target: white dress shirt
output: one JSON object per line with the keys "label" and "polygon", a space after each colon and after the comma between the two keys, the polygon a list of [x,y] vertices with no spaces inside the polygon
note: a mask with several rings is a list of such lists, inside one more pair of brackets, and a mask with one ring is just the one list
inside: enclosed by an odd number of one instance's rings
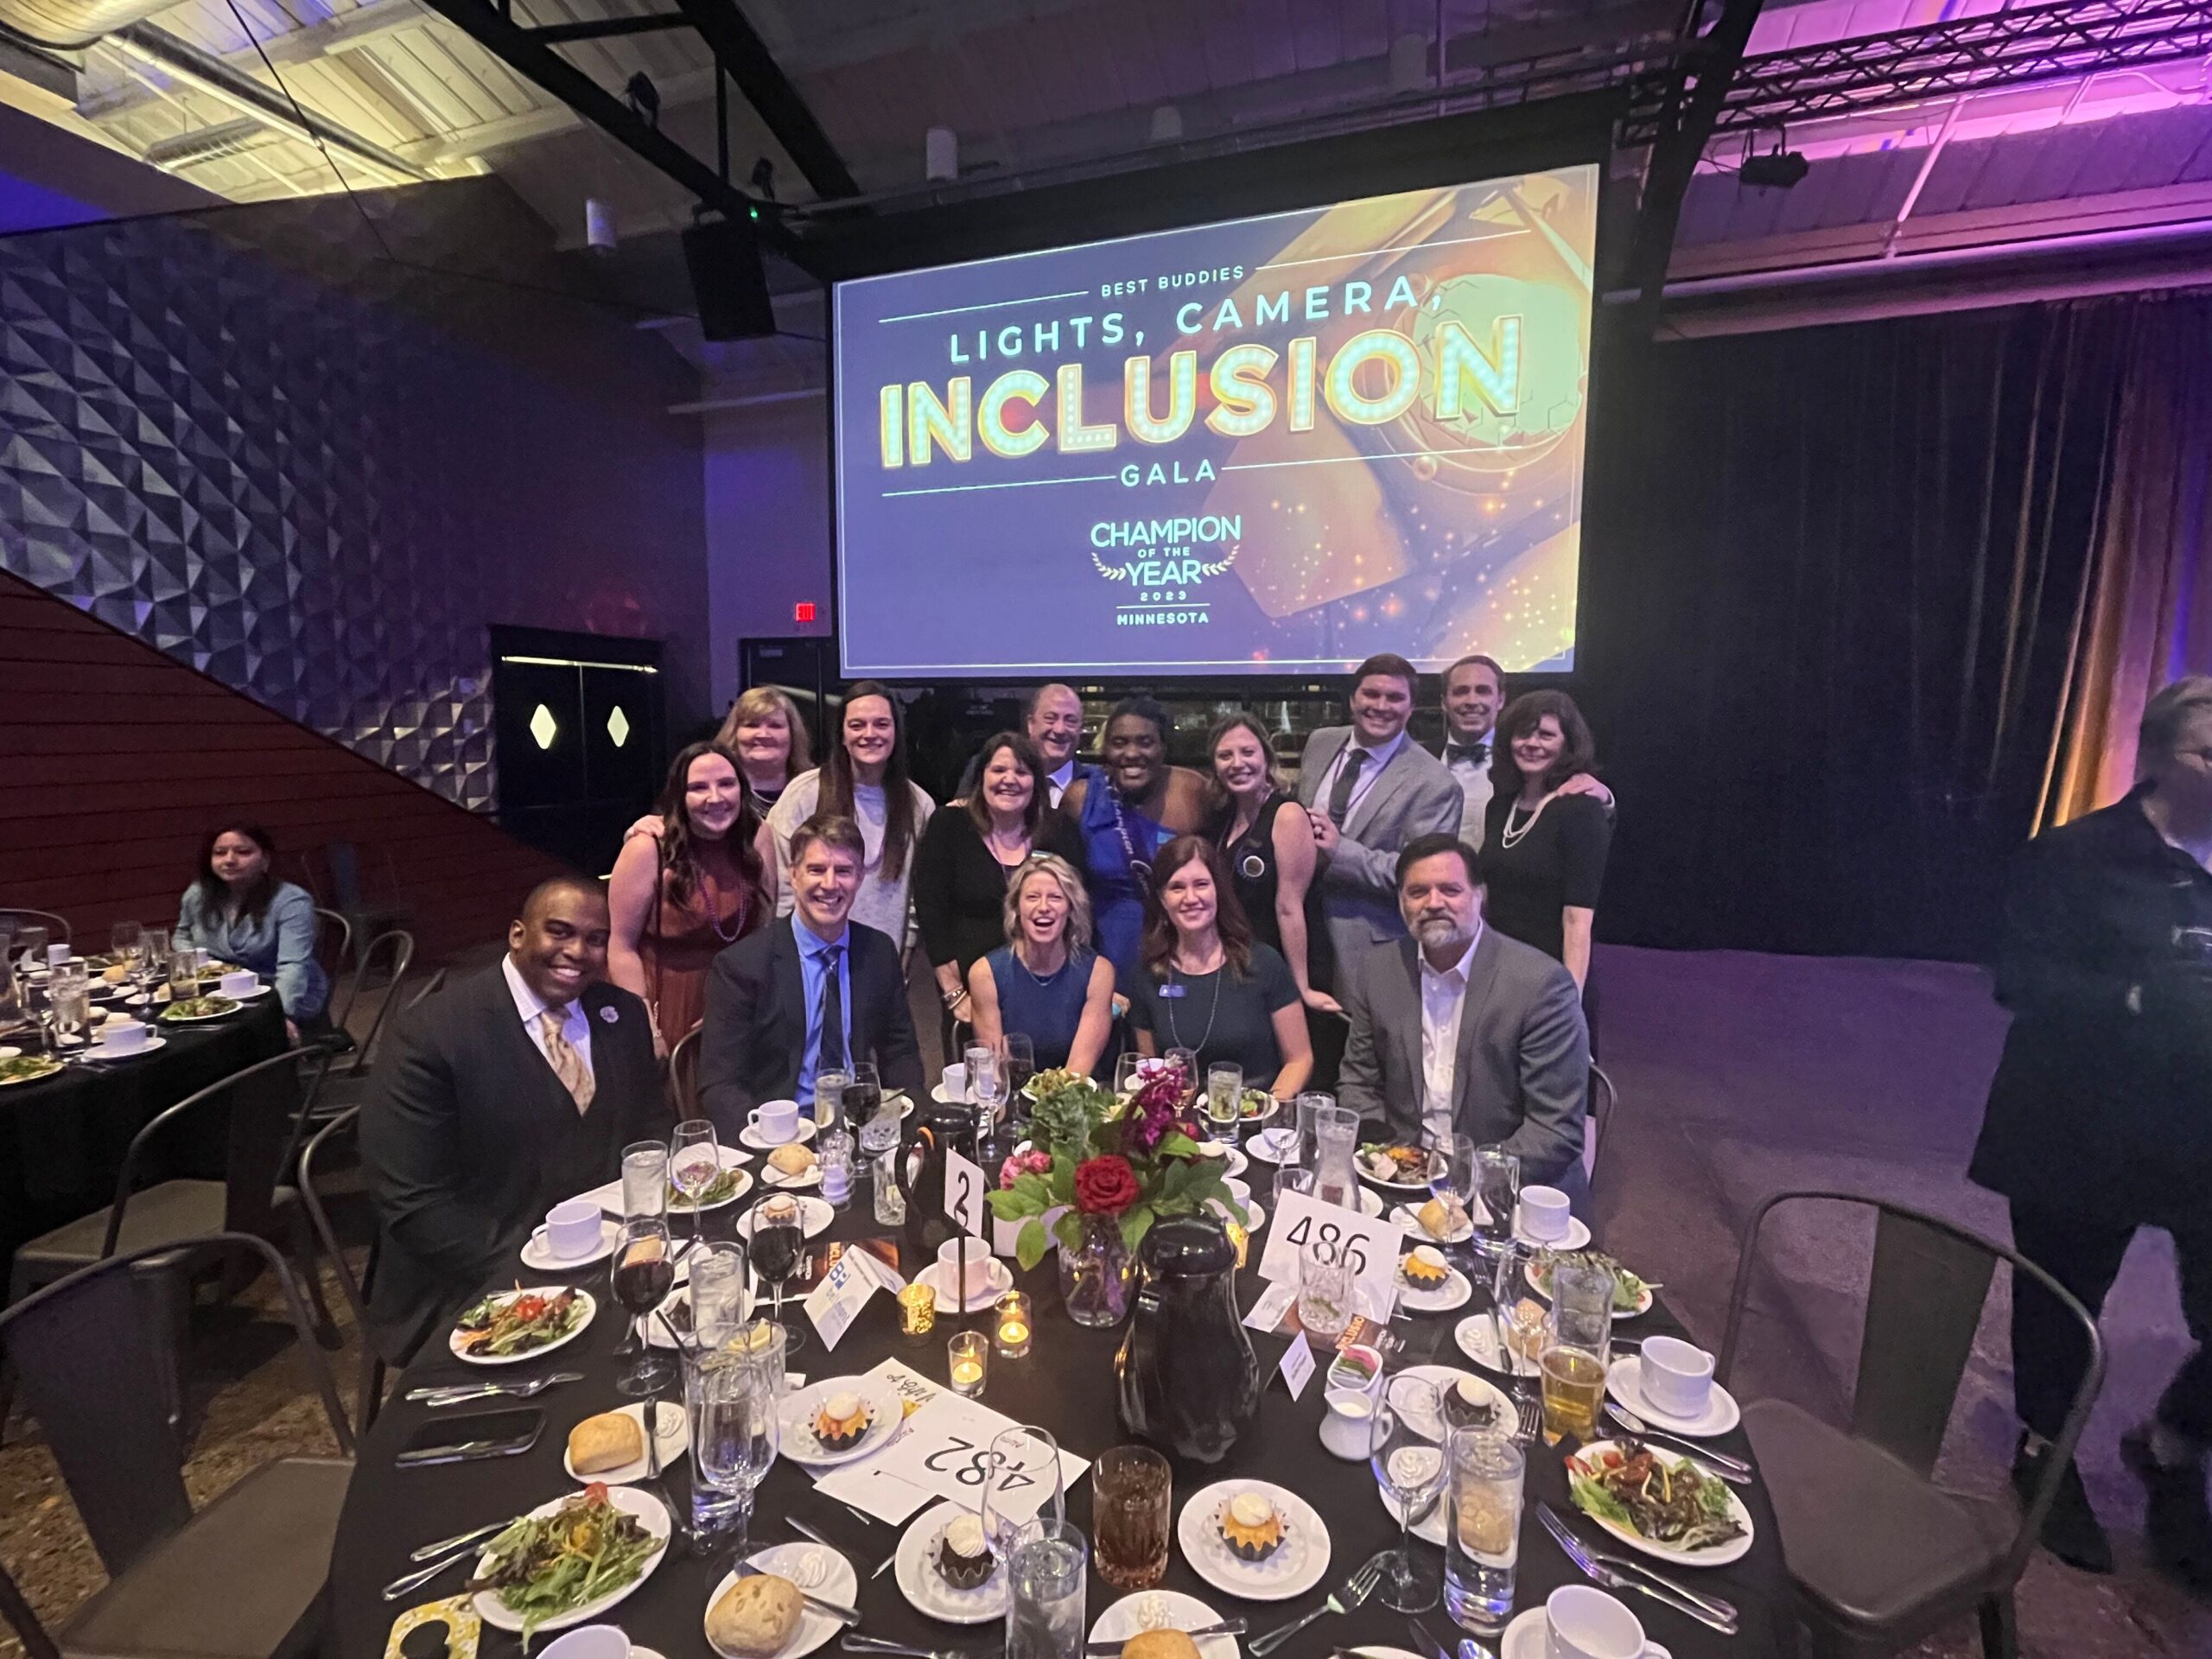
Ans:
{"label": "white dress shirt", "polygon": [[[545,1039],[539,1017],[550,1007],[523,979],[510,956],[502,958],[502,968],[518,1012],[532,1042],[542,1056],[545,1054]],[[592,1061],[590,1022],[579,998],[568,1003],[561,1028],[571,1049],[576,1053],[586,1074],[596,1080]]]}
{"label": "white dress shirt", "polygon": [[1072,754],[1059,767],[1047,773],[1050,804],[1058,808],[1065,791],[1071,785],[1077,764],[1076,758]]}
{"label": "white dress shirt", "polygon": [[1473,937],[1458,963],[1441,971],[1434,969],[1417,946],[1421,989],[1421,1055],[1423,1072],[1422,1125],[1429,1135],[1450,1132],[1452,1128],[1457,1048],[1472,957],[1483,929],[1478,918]]}
{"label": "white dress shirt", "polygon": [[[1479,765],[1467,759],[1451,759],[1448,745],[1456,739],[1447,729],[1447,747],[1444,753],[1444,763],[1462,791],[1465,802],[1460,824],[1460,838],[1478,851],[1483,844],[1487,807],[1493,795],[1493,784],[1488,760]],[[1494,728],[1478,741],[1495,746],[1496,735]]]}
{"label": "white dress shirt", "polygon": [[1326,815],[1337,778],[1356,749],[1363,751],[1369,757],[1355,782],[1344,817],[1348,820],[1383,770],[1409,739],[1402,728],[1395,740],[1377,748],[1348,740],[1328,766],[1314,798],[1313,808]]}

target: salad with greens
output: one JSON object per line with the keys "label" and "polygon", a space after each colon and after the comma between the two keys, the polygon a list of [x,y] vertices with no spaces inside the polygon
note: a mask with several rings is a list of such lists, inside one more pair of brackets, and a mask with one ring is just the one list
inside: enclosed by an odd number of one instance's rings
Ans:
{"label": "salad with greens", "polygon": [[550,1295],[530,1291],[499,1294],[484,1299],[464,1312],[457,1320],[454,1346],[463,1354],[484,1357],[504,1357],[527,1353],[567,1337],[585,1321],[588,1305],[572,1287]]}
{"label": "salad with greens", "polygon": [[522,1637],[525,1649],[537,1627],[620,1590],[637,1579],[666,1541],[646,1530],[636,1516],[612,1503],[605,1484],[594,1483],[549,1514],[523,1516],[490,1541],[467,1588],[473,1592],[490,1592],[523,1620]]}
{"label": "salad with greens", "polygon": [[219,995],[210,995],[172,1001],[159,1017],[165,1020],[177,1022],[211,1020],[235,1011],[240,1005],[231,999]]}
{"label": "salad with greens", "polygon": [[1716,1548],[1745,1535],[1726,1486],[1686,1459],[1669,1462],[1634,1439],[1625,1439],[1567,1459],[1571,1493],[1582,1511],[1656,1543],[1684,1552]]}
{"label": "salad with greens", "polygon": [[1597,1250],[1541,1252],[1529,1266],[1529,1275],[1533,1289],[1549,1298],[1554,1265],[1562,1262],[1580,1267],[1605,1268],[1615,1275],[1613,1304],[1617,1312],[1637,1313],[1649,1306],[1649,1285],[1609,1255]]}

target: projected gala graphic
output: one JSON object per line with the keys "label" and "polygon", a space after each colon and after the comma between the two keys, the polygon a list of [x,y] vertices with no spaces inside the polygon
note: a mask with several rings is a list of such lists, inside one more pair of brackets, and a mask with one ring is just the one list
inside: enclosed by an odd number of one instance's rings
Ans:
{"label": "projected gala graphic", "polygon": [[842,284],[835,296],[838,536],[846,670],[906,676],[1030,671],[1288,673],[1344,668],[1376,650],[1398,650],[1428,668],[1480,649],[1516,670],[1572,664],[1597,172],[1582,167]]}

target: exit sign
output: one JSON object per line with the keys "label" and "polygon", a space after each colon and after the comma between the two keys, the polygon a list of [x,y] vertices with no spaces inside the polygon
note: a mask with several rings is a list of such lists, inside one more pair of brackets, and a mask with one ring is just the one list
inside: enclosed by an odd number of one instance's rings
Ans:
{"label": "exit sign", "polygon": [[793,608],[794,622],[799,624],[810,624],[816,621],[817,611],[816,603],[810,601],[796,602]]}

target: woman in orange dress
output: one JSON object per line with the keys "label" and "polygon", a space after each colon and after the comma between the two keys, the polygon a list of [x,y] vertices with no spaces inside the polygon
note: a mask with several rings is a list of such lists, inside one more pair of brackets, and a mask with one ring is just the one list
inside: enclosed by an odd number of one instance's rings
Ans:
{"label": "woman in orange dress", "polygon": [[609,979],[643,998],[653,1014],[658,1045],[664,1055],[697,1025],[702,1014],[706,976],[715,954],[761,925],[773,912],[763,893],[761,859],[754,843],[760,823],[743,770],[732,752],[711,741],[688,746],[672,761],[658,807],[661,834],[627,839],[609,879],[611,930],[607,954]]}

